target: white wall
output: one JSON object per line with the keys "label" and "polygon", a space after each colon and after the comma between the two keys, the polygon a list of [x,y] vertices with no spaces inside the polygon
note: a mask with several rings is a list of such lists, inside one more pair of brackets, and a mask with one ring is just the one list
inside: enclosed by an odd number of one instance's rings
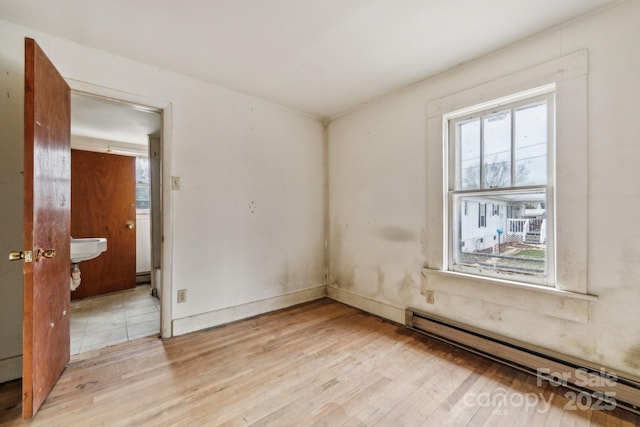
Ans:
{"label": "white wall", "polygon": [[[174,331],[181,333],[235,319],[238,313],[249,315],[324,295],[323,174],[323,125],[319,120],[277,105],[180,75],[0,21],[0,81],[3,85],[0,100],[0,127],[3,132],[0,180],[2,198],[1,245],[4,251],[21,248],[22,184],[22,128],[24,36],[34,37],[64,77],[171,104],[171,157],[166,159],[170,174],[181,178],[181,190],[168,193],[172,199],[172,230],[173,280],[172,301],[162,301],[173,306]],[[9,265],[4,254],[0,262],[0,362],[21,354],[22,284],[20,263]],[[177,289],[187,289],[187,303],[176,304],[175,298]],[[9,366],[14,378],[21,374]]]}
{"label": "white wall", "polygon": [[[640,2],[631,1],[481,58],[372,103],[366,107],[331,121],[329,129],[330,280],[329,295],[397,321],[403,321],[402,309],[411,306],[516,338],[613,369],[622,374],[640,376],[640,261],[640,228],[636,226],[640,203],[640,186],[636,185],[640,148],[635,117],[640,110],[640,48]],[[439,291],[434,305],[426,304],[421,270],[428,251],[426,233],[441,233],[441,230],[427,230],[426,212],[428,204],[435,201],[427,199],[427,144],[442,143],[427,139],[427,105],[432,101],[554,59],[587,48],[589,60],[588,91],[588,292],[600,298],[591,304],[588,323],[562,319],[530,309],[514,308],[504,287],[490,285],[483,300]],[[557,259],[558,264],[569,261],[561,252]]]}
{"label": "white wall", "polygon": [[22,172],[23,168],[24,78],[24,63],[18,59],[24,56],[24,43],[14,43],[14,38],[5,36],[7,30],[0,25],[0,94],[0,127],[2,134],[0,141],[1,148],[0,163],[0,383],[21,375],[22,331],[22,262],[8,262],[8,252],[14,250],[22,251],[23,229],[23,185]]}

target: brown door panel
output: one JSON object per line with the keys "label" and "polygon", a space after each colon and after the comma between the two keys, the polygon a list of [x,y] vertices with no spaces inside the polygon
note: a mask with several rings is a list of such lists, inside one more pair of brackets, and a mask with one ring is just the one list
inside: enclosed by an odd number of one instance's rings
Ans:
{"label": "brown door panel", "polygon": [[80,287],[72,293],[72,298],[81,298],[134,288],[136,284],[136,236],[135,223],[136,219],[135,198],[135,158],[127,156],[76,150],[72,150],[71,159],[71,234],[74,238],[95,237],[107,237],[107,251],[96,258],[80,263],[82,281]]}
{"label": "brown door panel", "polygon": [[[24,239],[25,251],[32,251],[33,261],[24,263],[23,364],[23,418],[31,418],[36,413],[57,381],[69,360],[70,348],[69,322],[70,287],[70,88],[34,40],[25,38],[24,167]],[[48,253],[49,257],[38,256],[39,251],[56,250]]]}

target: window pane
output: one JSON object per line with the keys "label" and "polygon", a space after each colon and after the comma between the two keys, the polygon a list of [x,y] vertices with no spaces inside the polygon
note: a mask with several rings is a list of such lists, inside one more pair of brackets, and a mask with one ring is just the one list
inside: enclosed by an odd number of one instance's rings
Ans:
{"label": "window pane", "polygon": [[[545,190],[536,190],[526,193],[510,191],[487,195],[477,196],[463,195],[455,197],[457,217],[454,241],[454,252],[453,267],[455,271],[468,272],[506,278],[517,275],[518,279],[532,283],[546,284],[547,235],[546,194]],[[486,215],[487,205],[493,205],[493,211],[497,215]],[[464,215],[465,205],[468,215]]]}
{"label": "window pane", "polygon": [[150,204],[149,185],[145,184],[136,184],[136,209],[150,209]]}
{"label": "window pane", "polygon": [[144,210],[150,208],[150,177],[149,160],[146,158],[137,157],[135,165],[136,165],[136,209],[140,209]]}
{"label": "window pane", "polygon": [[458,189],[466,190],[469,189],[480,189],[480,119],[474,119],[466,122],[459,123],[456,127],[458,142],[460,153],[460,173]]}
{"label": "window pane", "polygon": [[483,123],[484,127],[483,131],[484,145],[484,188],[498,188],[511,186],[511,111],[504,111],[493,114],[484,116]]}
{"label": "window pane", "polygon": [[515,185],[538,185],[547,183],[547,141],[548,137],[547,128],[547,102],[526,106],[515,110]]}
{"label": "window pane", "polygon": [[146,183],[146,184],[150,183],[150,177],[149,162],[147,158],[143,158],[137,157],[136,160],[136,182],[139,183]]}

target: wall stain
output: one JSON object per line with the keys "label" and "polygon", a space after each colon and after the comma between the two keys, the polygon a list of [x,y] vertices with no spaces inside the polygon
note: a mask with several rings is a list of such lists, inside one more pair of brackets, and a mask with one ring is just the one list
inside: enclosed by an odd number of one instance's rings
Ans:
{"label": "wall stain", "polygon": [[383,270],[380,266],[377,267],[378,281],[378,289],[376,293],[377,294],[382,294],[384,289],[385,275],[384,271]]}
{"label": "wall stain", "polygon": [[390,241],[401,242],[412,241],[416,240],[418,236],[416,232],[410,229],[394,226],[385,226],[377,228],[377,234],[384,239]]}
{"label": "wall stain", "polygon": [[489,319],[496,321],[501,321],[503,320],[501,314],[502,314],[501,311],[497,311],[493,312],[488,315]]}
{"label": "wall stain", "polygon": [[633,287],[640,279],[640,274],[637,267],[640,254],[633,246],[627,242],[621,247],[621,269],[618,282],[621,284],[621,288]]}
{"label": "wall stain", "polygon": [[599,362],[603,360],[602,354],[598,353],[594,344],[587,343],[573,339],[570,346],[578,349],[583,354],[582,358],[590,360],[594,362]]}
{"label": "wall stain", "polygon": [[346,289],[353,289],[355,286],[355,268],[351,268],[349,273],[348,278],[342,287]]}
{"label": "wall stain", "polygon": [[627,352],[625,356],[624,363],[635,370],[640,370],[640,344],[636,344],[636,345],[630,348]]}
{"label": "wall stain", "polygon": [[410,273],[406,273],[402,281],[398,283],[397,287],[398,289],[398,293],[401,299],[401,301],[407,305],[411,302],[412,298],[412,290],[415,286],[416,282]]}
{"label": "wall stain", "polygon": [[290,262],[286,261],[282,269],[282,271],[278,280],[284,291],[287,291],[290,286],[290,272],[289,263]]}
{"label": "wall stain", "polygon": [[340,225],[336,225],[332,228],[329,243],[328,253],[329,261],[329,284],[336,284],[340,286],[343,280],[343,275],[340,269],[342,252],[342,234]]}

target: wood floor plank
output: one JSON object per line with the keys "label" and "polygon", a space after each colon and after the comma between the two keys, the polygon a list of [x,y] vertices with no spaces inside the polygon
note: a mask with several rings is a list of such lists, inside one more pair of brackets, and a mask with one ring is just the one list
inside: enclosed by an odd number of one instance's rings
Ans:
{"label": "wood floor plank", "polygon": [[[219,426],[438,426],[512,425],[517,426],[573,425],[578,426],[618,425],[623,426],[638,425],[638,416],[622,410],[604,411],[591,410],[567,411],[566,389],[537,384],[534,377],[406,329],[401,326],[328,299],[320,300],[164,341],[150,337],[75,356],[33,422],[20,421],[20,383],[15,381],[0,386],[0,424],[12,426]],[[520,396],[540,396],[537,406],[530,408],[517,404]],[[498,407],[490,401],[501,396],[517,403],[507,408]]]}

